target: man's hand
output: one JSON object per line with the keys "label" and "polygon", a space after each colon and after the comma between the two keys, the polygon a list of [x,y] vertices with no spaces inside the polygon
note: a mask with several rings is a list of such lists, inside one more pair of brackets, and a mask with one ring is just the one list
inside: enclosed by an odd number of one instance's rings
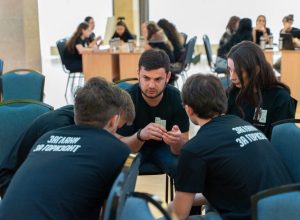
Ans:
{"label": "man's hand", "polygon": [[164,128],[158,124],[154,123],[151,123],[146,126],[146,127],[141,130],[140,135],[141,139],[146,141],[149,140],[154,140],[161,141],[163,138],[164,133],[166,133],[167,132],[165,128]]}
{"label": "man's hand", "polygon": [[176,125],[175,124],[172,128],[172,130],[163,134],[163,139],[166,144],[170,145],[170,146],[179,144],[182,140],[182,134],[178,126]]}

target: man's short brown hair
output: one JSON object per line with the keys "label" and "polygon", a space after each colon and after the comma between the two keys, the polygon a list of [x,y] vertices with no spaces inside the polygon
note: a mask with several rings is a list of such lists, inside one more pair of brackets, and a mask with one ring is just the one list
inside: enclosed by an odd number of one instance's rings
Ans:
{"label": "man's short brown hair", "polygon": [[182,91],[182,97],[184,104],[192,108],[195,114],[196,114],[201,118],[208,119],[221,114],[226,113],[227,109],[227,97],[223,86],[220,80],[216,77],[212,75],[195,74],[188,78],[183,86]]}
{"label": "man's short brown hair", "polygon": [[102,128],[106,125],[110,118],[117,114],[121,115],[121,110],[126,102],[128,106],[128,96],[125,101],[124,98],[125,94],[121,95],[120,91],[111,83],[107,82],[104,78],[94,77],[87,82],[83,88],[79,89],[76,95],[75,100],[75,105],[74,109],[75,113],[75,120],[76,124],[83,124],[90,125],[95,127]]}

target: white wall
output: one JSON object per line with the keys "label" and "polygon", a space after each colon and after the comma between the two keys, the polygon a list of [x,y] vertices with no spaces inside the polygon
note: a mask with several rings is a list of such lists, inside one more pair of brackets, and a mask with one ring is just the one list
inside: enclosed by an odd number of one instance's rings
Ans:
{"label": "white wall", "polygon": [[104,35],[107,18],[108,17],[112,16],[113,9],[112,8],[112,0],[38,0],[39,12],[39,22],[40,36],[41,52],[42,58],[50,57],[50,47],[56,45],[55,42],[59,39],[72,35],[76,28],[79,23],[83,21],[86,16],[90,16],[94,17],[96,25],[95,30],[96,35],[100,35],[104,38]]}
{"label": "white wall", "polygon": [[300,14],[297,14],[300,7],[300,0],[253,0],[249,1],[237,0],[186,0],[185,1],[179,0],[150,0],[150,20],[158,21],[161,18],[166,18],[172,22],[175,23],[179,31],[185,32],[190,36],[198,35],[198,43],[202,44],[202,35],[206,34],[210,37],[211,43],[218,43],[220,38],[225,30],[225,27],[229,19],[232,15],[236,15],[242,18],[245,17],[251,18],[254,26],[256,18],[259,14],[264,14],[267,18],[267,24],[274,36],[274,42],[277,42],[279,37],[279,32],[282,26],[282,19],[285,15],[294,14],[294,26],[300,28]]}

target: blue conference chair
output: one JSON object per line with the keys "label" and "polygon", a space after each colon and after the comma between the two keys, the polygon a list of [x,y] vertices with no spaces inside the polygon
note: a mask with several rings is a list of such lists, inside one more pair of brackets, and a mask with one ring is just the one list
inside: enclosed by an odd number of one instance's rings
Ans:
{"label": "blue conference chair", "polygon": [[0,164],[5,156],[15,144],[18,138],[26,129],[31,123],[34,119],[43,114],[52,110],[53,110],[53,107],[43,103],[35,101],[29,100],[15,100],[11,101],[0,103],[0,157]]}
{"label": "blue conference chair", "polygon": [[4,63],[2,59],[0,59],[0,102],[2,99],[2,80],[1,75],[2,77]]}
{"label": "blue conference chair", "polygon": [[150,194],[137,192],[132,192],[127,198],[122,212],[119,220],[125,220],[129,219],[134,220],[154,220],[156,219],[152,213],[149,207],[149,205],[151,205],[161,213],[163,217],[159,218],[160,220],[164,219],[165,220],[169,220],[174,219],[173,217],[174,215],[170,209],[168,209],[166,204],[161,201],[160,201],[158,197]]}
{"label": "blue conference chair", "polygon": [[2,59],[0,59],[0,77],[2,75],[3,71],[3,69],[4,63]]}
{"label": "blue conference chair", "polygon": [[271,140],[272,145],[274,146],[281,156],[284,162],[289,170],[292,177],[296,182],[300,182],[300,128],[295,123],[300,123],[300,119],[291,119],[289,120],[285,120],[274,123],[273,126]]}
{"label": "blue conference chair", "polygon": [[213,61],[213,54],[212,52],[210,40],[208,36],[206,35],[203,36],[203,41],[206,54],[208,64],[210,68],[210,69],[213,73],[220,74],[225,74],[225,77],[224,77],[220,79],[222,83],[225,88],[228,88],[230,84],[229,77],[227,73],[227,69],[223,69],[223,68],[216,67],[216,65]]}
{"label": "blue conference chair", "polygon": [[28,99],[38,101],[42,101],[43,99],[44,88],[45,76],[38,72],[34,70],[28,69],[16,69],[3,74],[2,77],[3,100],[4,101],[20,99]]}
{"label": "blue conference chair", "polygon": [[116,220],[120,218],[120,215],[123,209],[125,202],[126,199],[129,194],[134,191],[139,170],[140,162],[140,160],[139,155],[134,154],[130,154],[126,161],[125,162],[123,168],[121,172],[116,179],[112,187],[105,205],[104,211],[103,220]]}
{"label": "blue conference chair", "polygon": [[66,63],[64,57],[64,52],[66,48],[67,38],[63,38],[65,39],[58,40],[56,43],[59,54],[61,59],[63,71],[68,74],[67,85],[66,84],[65,94],[65,98],[67,95],[67,91],[69,86],[70,80],[70,79],[72,80],[71,85],[71,91],[73,94],[73,95],[75,94],[74,87],[74,82],[77,78],[78,80],[78,85],[77,85],[78,87],[82,78],[83,80],[83,73],[79,73],[71,71],[68,68],[67,70]]}
{"label": "blue conference chair", "polygon": [[251,197],[252,213],[252,220],[298,220],[300,215],[300,184],[298,183],[296,184],[291,184],[273,188],[260,192],[256,194]]}

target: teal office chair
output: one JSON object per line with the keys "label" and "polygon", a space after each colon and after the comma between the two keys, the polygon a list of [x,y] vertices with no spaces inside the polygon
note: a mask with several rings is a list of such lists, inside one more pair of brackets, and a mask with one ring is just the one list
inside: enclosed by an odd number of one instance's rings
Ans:
{"label": "teal office chair", "polygon": [[260,192],[256,194],[251,197],[252,213],[252,220],[298,220],[300,215],[300,184],[298,183],[296,184],[291,184],[273,188]]}
{"label": "teal office chair", "polygon": [[3,101],[6,101],[19,99],[23,99],[39,101],[43,101],[44,88],[45,78],[42,74],[34,70],[28,69],[16,69],[3,74],[1,78],[2,78]]}
{"label": "teal office chair", "polygon": [[16,142],[18,138],[26,129],[31,123],[34,119],[43,114],[52,110],[53,110],[53,107],[43,103],[31,100],[14,100],[0,103],[0,162],[1,163],[5,157],[10,151]]}

